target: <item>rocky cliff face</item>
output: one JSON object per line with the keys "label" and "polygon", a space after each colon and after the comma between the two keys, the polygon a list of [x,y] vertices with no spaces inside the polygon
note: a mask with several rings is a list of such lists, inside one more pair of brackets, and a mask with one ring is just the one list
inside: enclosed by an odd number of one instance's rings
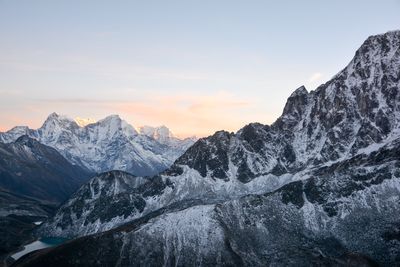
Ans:
{"label": "rocky cliff face", "polygon": [[195,141],[191,139],[181,140],[177,138],[173,138],[173,144],[160,142],[152,137],[144,134],[140,134],[130,125],[116,115],[112,115],[95,123],[91,123],[81,127],[75,121],[63,116],[53,113],[46,120],[40,129],[34,130],[24,127],[16,127],[5,133],[0,133],[0,141],[8,143],[17,139],[20,135],[25,134],[36,139],[42,143],[56,149],[68,160],[72,163],[93,172],[103,172],[111,170],[123,170],[138,175],[146,176],[156,174],[172,165],[172,164],[184,151],[189,146]]}
{"label": "rocky cliff face", "polygon": [[[376,262],[384,266],[392,266],[400,262],[399,216],[400,176],[400,127],[400,30],[368,38],[347,67],[325,84],[310,92],[301,86],[290,96],[281,116],[273,125],[249,124],[235,134],[222,131],[199,140],[180,157],[171,168],[148,181],[162,185],[149,197],[140,194],[146,204],[141,212],[136,212],[128,223],[106,232],[83,237],[52,250],[39,252],[19,262],[20,266],[67,265],[139,266],[148,265],[232,265],[236,266],[295,265],[342,265],[347,266],[372,265]],[[128,190],[131,196],[141,186]],[[68,232],[72,225],[60,226]]]}

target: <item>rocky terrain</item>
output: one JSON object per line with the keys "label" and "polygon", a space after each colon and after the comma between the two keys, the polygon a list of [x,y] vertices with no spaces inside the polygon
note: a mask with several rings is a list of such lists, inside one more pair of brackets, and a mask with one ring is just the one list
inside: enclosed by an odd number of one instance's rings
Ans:
{"label": "rocky terrain", "polygon": [[[249,124],[236,133],[221,131],[209,137],[198,140],[169,169],[154,177],[140,178],[117,172],[106,173],[94,178],[74,195],[40,231],[68,236],[83,236],[58,247],[33,253],[19,260],[14,266],[151,266],[155,265],[198,266],[283,266],[327,266],[394,266],[400,263],[399,213],[400,180],[400,30],[387,33],[369,37],[358,50],[350,64],[328,82],[310,93],[302,86],[290,96],[280,118],[273,125]],[[117,204],[125,201],[130,208],[126,210]],[[106,201],[118,207],[111,210],[106,208]]]}

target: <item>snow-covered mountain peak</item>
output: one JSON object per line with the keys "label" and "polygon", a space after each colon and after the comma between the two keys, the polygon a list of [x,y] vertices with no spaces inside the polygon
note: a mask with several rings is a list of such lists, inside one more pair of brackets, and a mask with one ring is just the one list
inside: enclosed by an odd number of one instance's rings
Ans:
{"label": "snow-covered mountain peak", "polygon": [[183,139],[177,137],[171,132],[169,128],[163,125],[161,126],[155,127],[149,126],[145,126],[139,127],[139,130],[140,134],[151,138],[155,140],[161,144],[176,148],[180,148],[178,149],[183,152],[184,151],[197,141],[198,138],[194,136]]}
{"label": "snow-covered mountain peak", "polygon": [[100,120],[95,124],[105,126],[112,128],[117,128],[121,127],[122,119],[118,116],[120,115],[111,115],[109,116],[108,116],[103,119]]}
{"label": "snow-covered mountain peak", "polygon": [[[346,73],[350,78],[349,83],[362,79],[369,84],[373,82],[376,77],[379,76],[389,68],[387,67],[391,65],[398,68],[399,67],[400,45],[400,31],[394,31],[372,36],[367,39],[356,52],[354,57],[346,68],[336,76],[340,76]],[[378,68],[382,71],[378,72],[373,71]]]}
{"label": "snow-covered mountain peak", "polygon": [[68,142],[68,138],[70,137],[71,133],[75,131],[80,128],[76,122],[72,119],[66,116],[62,115],[58,115],[57,113],[53,112],[47,118],[41,127],[36,131],[31,133],[35,137],[42,136],[44,137],[40,139],[43,143],[51,146],[61,140],[64,142]]}
{"label": "snow-covered mountain peak", "polygon": [[393,57],[398,57],[400,52],[398,48],[400,47],[400,31],[395,31],[382,34],[371,36],[367,39],[364,42],[356,52],[353,58],[348,65],[343,71],[338,73],[334,78],[340,75],[344,72],[349,75],[353,74],[358,76],[362,78],[370,78],[374,76],[374,73],[366,72],[363,73],[359,70],[364,70],[374,66],[383,64],[387,65]]}
{"label": "snow-covered mountain peak", "polygon": [[15,127],[14,127],[5,133],[0,133],[0,142],[7,143],[13,142],[14,141],[20,136],[29,134],[30,129],[28,127],[24,126],[17,126]]}
{"label": "snow-covered mountain peak", "polygon": [[400,30],[395,31],[391,31],[383,34],[374,35],[369,37],[361,46],[356,52],[355,56],[353,61],[356,62],[362,60],[366,61],[364,63],[370,62],[374,62],[384,61],[393,57],[398,50],[400,46]]}
{"label": "snow-covered mountain peak", "polygon": [[60,115],[54,112],[47,117],[41,128],[49,128],[51,129],[55,127],[63,128],[67,128],[69,127],[74,128],[79,127],[77,123],[72,119],[65,115]]}
{"label": "snow-covered mountain peak", "polygon": [[304,86],[301,86],[292,93],[288,99],[284,108],[283,113],[281,119],[285,121],[288,127],[292,127],[299,122],[299,121],[304,114],[308,100],[308,94],[309,94],[307,90]]}
{"label": "snow-covered mountain peak", "polygon": [[47,122],[47,120],[52,121],[72,121],[70,122],[74,121],[74,120],[65,115],[62,115],[55,112],[54,112],[50,114],[49,115],[46,120]]}
{"label": "snow-covered mountain peak", "polygon": [[156,127],[155,136],[156,139],[165,138],[170,138],[175,137],[171,131],[170,130],[170,129],[163,125],[162,126]]}
{"label": "snow-covered mountain peak", "polygon": [[11,134],[9,135],[19,135],[19,136],[27,134],[29,131],[29,127],[25,126],[16,126],[14,127],[7,132]]}
{"label": "snow-covered mountain peak", "polygon": [[90,124],[96,123],[96,120],[95,120],[91,118],[83,118],[77,117],[74,119],[77,124],[81,127],[84,127]]}
{"label": "snow-covered mountain peak", "polygon": [[301,96],[309,94],[308,93],[308,92],[304,85],[301,86],[294,91],[290,96],[289,98]]}
{"label": "snow-covered mountain peak", "polygon": [[191,139],[186,139],[182,140],[175,138],[165,126],[155,129],[155,136],[148,136],[144,134],[138,134],[134,127],[122,119],[117,115],[111,115],[99,121],[82,127],[74,120],[56,113],[51,113],[41,127],[36,130],[30,129],[27,127],[16,127],[9,131],[4,133],[0,133],[0,142],[9,143],[15,141],[19,136],[26,135],[36,139],[40,142],[56,149],[67,159],[72,163],[83,167],[90,171],[101,172],[112,170],[118,170],[127,171],[139,176],[153,175],[169,167],[195,140]]}
{"label": "snow-covered mountain peak", "polygon": [[122,120],[118,114],[114,114],[110,115],[106,117],[103,119],[99,120],[99,123],[104,122],[102,123],[113,122],[121,122]]}
{"label": "snow-covered mountain peak", "polygon": [[13,127],[13,128],[8,131],[10,132],[25,132],[29,130],[29,127],[25,126],[17,126]]}
{"label": "snow-covered mountain peak", "polygon": [[163,125],[161,126],[156,127],[148,126],[143,126],[139,128],[140,133],[145,135],[151,137],[156,140],[164,140],[170,138],[175,138],[175,137],[171,131],[170,130],[170,129]]}
{"label": "snow-covered mountain peak", "polygon": [[111,136],[117,133],[122,133],[127,137],[129,138],[137,135],[138,134],[134,127],[132,126],[124,120],[121,119],[119,115],[110,115],[94,124],[92,124],[93,127],[98,126],[101,130],[102,134],[104,134],[108,136]]}

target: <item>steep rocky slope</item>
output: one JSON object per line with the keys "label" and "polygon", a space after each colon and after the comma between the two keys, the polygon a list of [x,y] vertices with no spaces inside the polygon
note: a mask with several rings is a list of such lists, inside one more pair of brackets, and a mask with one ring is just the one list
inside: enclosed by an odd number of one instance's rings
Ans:
{"label": "steep rocky slope", "polygon": [[[308,93],[304,87],[297,89],[289,98],[281,117],[271,126],[254,123],[246,126],[235,134],[222,131],[196,142],[166,171],[155,177],[146,179],[146,188],[136,186],[145,181],[139,178],[128,192],[129,197],[139,193],[145,204],[142,211],[136,209],[126,217],[130,222],[119,220],[113,221],[113,225],[125,224],[109,231],[80,238],[54,249],[36,253],[18,262],[18,266],[69,265],[136,266],[161,265],[247,265],[251,266],[282,265],[373,265],[375,261],[384,266],[393,266],[400,262],[399,216],[400,176],[400,130],[400,30],[368,38],[356,53],[349,65],[327,83]],[[98,232],[84,225],[74,233],[75,225],[56,219],[43,228],[58,234],[79,235]],[[150,196],[142,193],[154,183]],[[85,201],[91,201],[92,196],[82,196]],[[100,223],[107,224],[113,219],[107,218]],[[69,215],[62,212],[56,216]]]}
{"label": "steep rocky slope", "polygon": [[4,189],[17,194],[55,203],[60,203],[67,199],[76,190],[85,182],[86,182],[91,174],[78,166],[75,166],[70,163],[54,149],[44,145],[25,135],[19,138],[14,142],[7,144],[0,143],[0,188]]}
{"label": "steep rocky slope", "polygon": [[72,195],[70,199],[59,208],[55,216],[41,228],[40,233],[44,235],[56,236],[65,236],[70,237],[108,230],[115,226],[133,219],[141,215],[145,208],[150,203],[146,203],[151,197],[160,193],[166,187],[161,179],[136,177],[128,173],[120,171],[110,171],[99,175],[93,178]]}
{"label": "steep rocky slope", "polygon": [[[95,123],[91,123],[82,127],[78,125],[75,121],[64,116],[52,112],[46,120],[40,129],[34,130],[24,127],[15,127],[9,131],[4,133],[0,133],[0,141],[8,143],[13,141],[22,135],[27,135],[38,140],[42,143],[56,149],[68,160],[73,164],[78,165],[92,172],[102,172],[112,170],[120,170],[127,171],[136,175],[154,175],[167,168],[195,141],[192,139],[187,139],[181,140],[170,136],[163,138],[164,143],[144,134],[139,134],[133,127],[116,115],[112,115]],[[173,145],[166,141],[169,140],[173,140]]]}

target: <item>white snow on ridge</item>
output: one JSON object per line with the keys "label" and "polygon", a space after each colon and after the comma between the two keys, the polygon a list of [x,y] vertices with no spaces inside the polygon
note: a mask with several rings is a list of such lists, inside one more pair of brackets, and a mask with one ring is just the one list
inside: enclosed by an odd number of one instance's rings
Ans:
{"label": "white snow on ridge", "polygon": [[68,160],[73,164],[82,166],[94,172],[102,172],[112,170],[122,170],[130,172],[136,175],[150,175],[155,174],[167,168],[191,145],[196,141],[192,139],[186,139],[182,140],[171,135],[163,135],[170,131],[165,127],[160,130],[158,135],[152,136],[138,133],[135,128],[122,119],[117,115],[112,115],[96,122],[90,119],[79,119],[74,120],[62,115],[51,113],[40,129],[34,130],[27,127],[16,127],[5,133],[0,133],[0,141],[5,142],[12,142],[22,135],[26,134],[44,144],[52,147],[56,149]]}

